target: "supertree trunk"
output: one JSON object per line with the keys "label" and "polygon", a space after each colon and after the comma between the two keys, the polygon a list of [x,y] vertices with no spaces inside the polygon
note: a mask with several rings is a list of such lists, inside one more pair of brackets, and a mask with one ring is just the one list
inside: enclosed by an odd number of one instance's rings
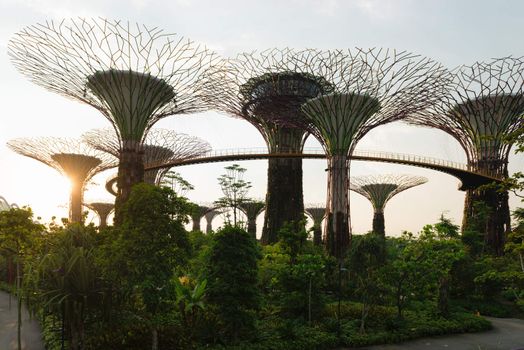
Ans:
{"label": "supertree trunk", "polygon": [[71,181],[70,204],[69,219],[71,223],[81,223],[83,220],[82,213],[83,195],[84,185],[84,181],[75,179]]}
{"label": "supertree trunk", "polygon": [[255,239],[256,239],[256,228],[257,230],[256,222],[256,218],[249,218],[248,221],[247,230],[250,235]]}
{"label": "supertree trunk", "polygon": [[194,214],[191,216],[192,222],[192,231],[200,231],[201,229],[200,223],[202,216],[199,212],[198,214]]}
{"label": "supertree trunk", "polygon": [[321,223],[314,223],[313,230],[313,243],[318,246],[322,244],[322,232]]}
{"label": "supertree trunk", "polygon": [[266,198],[266,211],[264,221],[264,225],[261,240],[263,244],[271,244],[278,241],[278,232],[286,222],[293,222],[297,225],[303,220],[304,212],[302,175],[302,158],[270,158],[268,164],[268,182]]}
{"label": "supertree trunk", "polygon": [[378,234],[383,237],[385,237],[385,221],[384,212],[382,211],[378,211],[378,210],[374,212],[374,214],[372,226],[372,231],[377,234]]}
{"label": "supertree trunk", "polygon": [[115,218],[114,220],[117,225],[121,223],[121,213],[122,205],[126,202],[130,195],[133,185],[142,182],[144,178],[144,172],[143,153],[133,150],[125,149],[121,152],[118,170],[118,177],[117,182],[118,190],[118,194],[115,200]]}
{"label": "supertree trunk", "polygon": [[107,226],[107,219],[109,215],[109,213],[105,213],[101,214],[99,212],[99,219],[100,219],[99,223],[99,227],[100,229],[108,227]]}
{"label": "supertree trunk", "polygon": [[328,177],[327,202],[325,228],[326,235],[325,240],[325,244],[329,254],[341,260],[348,249],[350,242],[350,230],[349,193],[349,161],[345,155],[333,155],[328,160]]}

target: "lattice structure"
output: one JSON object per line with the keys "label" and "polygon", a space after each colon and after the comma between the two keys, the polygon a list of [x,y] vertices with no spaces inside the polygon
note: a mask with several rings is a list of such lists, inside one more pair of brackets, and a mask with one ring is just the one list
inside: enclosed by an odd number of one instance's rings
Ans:
{"label": "lattice structure", "polygon": [[388,175],[375,175],[355,177],[351,177],[350,189],[360,194],[368,199],[371,203],[374,210],[374,214],[372,228],[373,232],[385,237],[385,225],[384,210],[387,203],[392,197],[399,193],[416,186],[426,183],[428,179],[424,177],[408,175],[386,174]]}
{"label": "lattice structure", "polygon": [[[212,70],[208,77],[210,94],[214,94],[216,108],[230,115],[244,119],[256,127],[263,137],[271,154],[280,153],[300,153],[309,134],[306,130],[290,123],[290,120],[301,119],[300,106],[309,99],[332,91],[331,84],[320,75],[316,75],[313,68],[320,57],[318,52],[314,50],[295,51],[290,49],[272,49],[258,53],[243,53]],[[277,242],[277,232],[285,222],[297,222],[303,219],[303,210],[302,159],[270,158],[268,162],[268,182],[266,200],[266,212],[261,240],[264,244]]]}
{"label": "lattice structure", "polygon": [[70,222],[82,222],[82,209],[84,186],[94,175],[104,170],[117,166],[117,159],[110,155],[94,149],[77,139],[70,138],[48,137],[43,137],[39,138],[22,138],[11,140],[7,144],[13,151],[41,162],[53,168],[70,179],[71,185],[69,218]]}
{"label": "lattice structure", "polygon": [[11,208],[11,206],[4,197],[0,196],[0,211],[4,211],[12,209]]}
{"label": "lattice structure", "polygon": [[84,204],[87,207],[92,210],[98,215],[99,219],[99,228],[103,228],[107,227],[107,219],[110,214],[114,209],[114,205],[113,203],[105,202],[93,202]]}
{"label": "lattice structure", "polygon": [[[507,165],[511,144],[506,137],[524,126],[522,115],[524,111],[524,58],[505,57],[487,62],[478,62],[472,65],[461,66],[454,72],[455,84],[447,99],[434,106],[430,113],[414,115],[407,119],[412,124],[437,128],[453,136],[461,145],[466,153],[468,164],[473,170],[495,176],[508,177]],[[498,255],[503,253],[504,233],[510,230],[510,217],[507,192],[497,192],[493,190],[479,190],[469,188],[466,195],[463,224],[462,228],[474,228],[486,232],[486,241]],[[477,214],[474,202],[482,202],[490,207],[489,218],[483,227],[473,227]]]}
{"label": "lattice structure", "polygon": [[47,89],[95,107],[111,122],[122,144],[122,151],[119,165],[118,188],[119,192],[116,203],[117,222],[119,205],[128,198],[132,185],[143,180],[143,162],[140,149],[150,128],[161,118],[171,115],[198,112],[208,108],[200,89],[201,73],[217,60],[216,55],[189,40],[174,34],[168,34],[157,28],[126,22],[101,19],[76,19],[57,22],[50,21],[26,27],[11,39],[8,47],[12,62],[20,72]]}
{"label": "lattice structure", "polygon": [[248,233],[252,235],[252,237],[256,239],[256,233],[257,229],[256,220],[258,216],[265,208],[266,204],[262,201],[246,201],[239,204],[239,208],[243,211],[246,216],[248,221],[247,225],[247,229]]}
{"label": "lattice structure", "polygon": [[328,182],[325,230],[327,251],[338,258],[343,256],[350,242],[349,185],[349,157],[360,139],[372,129],[380,125],[402,119],[413,113],[421,113],[444,97],[449,89],[450,75],[448,71],[436,62],[410,53],[379,49],[352,49],[345,51],[326,51],[316,70],[333,86],[333,93],[308,100],[302,107],[304,118],[297,122],[310,131],[322,144],[328,157]]}
{"label": "lattice structure", "polygon": [[304,210],[309,214],[313,221],[313,241],[316,246],[322,244],[322,222],[325,218],[326,210],[325,206],[315,205],[317,206],[309,206]]}
{"label": "lattice structure", "polygon": [[[139,149],[143,154],[143,158],[145,167],[162,164],[172,161],[187,159],[198,157],[210,151],[211,147],[208,142],[196,137],[166,129],[151,129],[148,133],[144,142]],[[82,139],[94,148],[111,154],[119,158],[123,150],[122,144],[113,129],[95,129],[83,134]],[[170,167],[164,167],[145,171],[144,176],[144,182],[159,185],[164,175],[169,171]]]}

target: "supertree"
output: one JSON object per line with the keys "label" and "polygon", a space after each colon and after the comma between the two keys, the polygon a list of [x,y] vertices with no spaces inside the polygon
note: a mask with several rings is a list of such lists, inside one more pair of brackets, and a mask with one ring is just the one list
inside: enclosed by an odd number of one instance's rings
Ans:
{"label": "supertree", "polygon": [[[505,57],[458,67],[454,73],[454,86],[448,97],[432,108],[431,112],[420,116],[414,115],[407,119],[412,124],[437,128],[449,134],[457,140],[465,151],[468,164],[471,170],[502,178],[508,177],[508,158],[512,144],[508,139],[508,135],[523,127],[524,123],[522,116],[524,109],[524,65],[523,58]],[[485,232],[485,243],[497,254],[503,254],[504,234],[510,230],[510,215],[507,192],[485,187],[477,188],[463,184],[466,191],[462,229],[475,229]],[[482,212],[487,213],[487,217],[480,227],[478,222]]]}
{"label": "supertree", "polygon": [[[309,99],[332,91],[331,84],[311,69],[318,58],[318,52],[312,50],[296,51],[289,49],[272,49],[257,53],[242,53],[218,66],[209,74],[209,88],[215,96],[214,103],[217,109],[235,117],[242,118],[256,127],[264,139],[271,155],[301,153],[306,139],[309,134],[306,130],[288,123],[292,120],[301,118],[300,106]],[[265,244],[277,242],[277,232],[285,222],[300,222],[303,218],[304,207],[303,203],[302,158],[287,158],[274,156],[268,159],[266,208],[261,240]]]}
{"label": "supertree", "polygon": [[368,199],[373,206],[374,212],[372,227],[373,232],[385,237],[385,227],[384,210],[387,203],[392,197],[399,193],[408,189],[425,183],[428,181],[426,177],[408,175],[386,174],[387,175],[366,176],[352,177],[350,183],[350,189],[360,194]]}
{"label": "supertree", "polygon": [[[180,160],[199,156],[211,150],[211,146],[205,141],[199,138],[170,130],[164,129],[151,129],[148,133],[143,144],[139,147],[143,153],[143,160],[145,167],[162,164],[175,160]],[[95,129],[87,132],[82,135],[82,139],[92,147],[101,151],[111,154],[119,159],[123,151],[122,145],[118,137],[112,129]],[[169,167],[158,168],[145,170],[144,175],[144,182],[157,185],[161,183],[164,175],[169,171]]]}
{"label": "supertree", "polygon": [[117,159],[110,155],[94,149],[77,139],[70,138],[48,137],[43,137],[39,138],[22,138],[11,140],[7,144],[13,151],[41,162],[53,168],[69,179],[71,183],[69,214],[69,218],[70,222],[82,222],[82,209],[84,188],[87,182],[95,175],[104,170],[117,166]]}
{"label": "supertree", "polygon": [[346,51],[329,51],[324,53],[315,71],[320,72],[332,85],[333,93],[310,99],[301,107],[304,118],[300,119],[298,125],[302,125],[320,141],[328,158],[328,179],[325,230],[325,244],[329,253],[341,259],[350,243],[349,182],[349,159],[358,141],[372,129],[380,125],[402,119],[413,113],[421,113],[444,97],[449,88],[450,73],[438,63],[407,52],[379,49],[351,49]]}
{"label": "supertree", "polygon": [[99,228],[103,228],[107,227],[107,219],[109,215],[113,210],[114,209],[114,205],[113,203],[105,202],[92,202],[90,203],[85,203],[84,205],[95,212],[99,217],[100,222],[99,223]]}
{"label": "supertree", "polygon": [[212,232],[212,221],[216,215],[221,214],[221,211],[216,209],[211,209],[204,214],[204,216],[206,220],[206,233],[208,234]]}
{"label": "supertree", "polygon": [[240,202],[239,206],[246,216],[248,221],[247,224],[247,229],[248,233],[252,235],[252,237],[256,239],[256,230],[257,232],[256,220],[259,214],[265,209],[266,203],[262,201],[254,200],[248,200],[250,201]]}
{"label": "supertree", "polygon": [[322,229],[321,225],[324,218],[325,218],[326,210],[325,206],[316,205],[314,206],[308,206],[305,210],[311,217],[313,221],[313,241],[315,245],[322,245]]}
{"label": "supertree", "polygon": [[207,206],[201,205],[196,204],[191,214],[192,226],[192,231],[201,231],[200,222],[203,216],[205,216],[208,212],[212,210],[213,209]]}
{"label": "supertree", "polygon": [[144,169],[141,148],[149,130],[158,120],[169,115],[199,112],[208,108],[200,89],[200,74],[216,61],[216,55],[189,40],[174,34],[168,34],[155,27],[149,28],[143,25],[103,19],[71,19],[58,22],[51,21],[26,27],[9,41],[9,54],[16,68],[34,82],[49,90],[90,105],[99,110],[114,127],[122,146],[118,175],[118,195],[116,201],[116,221],[118,222],[120,203],[127,201],[132,185],[143,180]]}

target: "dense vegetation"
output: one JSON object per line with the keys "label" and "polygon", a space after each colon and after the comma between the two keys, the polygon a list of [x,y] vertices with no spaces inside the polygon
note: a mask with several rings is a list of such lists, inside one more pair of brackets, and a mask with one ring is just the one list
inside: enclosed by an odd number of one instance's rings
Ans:
{"label": "dense vegetation", "polygon": [[[459,236],[458,227],[443,216],[436,224],[425,226],[417,236],[407,232],[398,238],[384,238],[373,233],[353,236],[350,252],[344,260],[338,262],[324,253],[321,247],[313,245],[310,233],[295,224],[286,225],[278,234],[279,242],[261,247],[243,228],[243,223],[229,224],[209,235],[184,230],[184,224],[193,207],[184,197],[179,197],[169,188],[140,184],[135,187],[123,210],[122,224],[99,231],[92,226],[54,224],[47,227],[34,224],[30,209],[13,209],[0,213],[1,275],[6,287],[16,292],[42,319],[45,340],[49,349],[60,349],[62,334],[68,349],[192,349],[196,348],[233,349],[320,349],[394,342],[426,335],[485,330],[491,326],[481,315],[521,316],[524,311],[524,270],[522,264],[524,222],[521,212],[517,212],[518,226],[510,236],[505,256],[495,257],[485,252],[482,234],[473,230]],[[14,283],[14,266],[19,266],[20,283]]]}

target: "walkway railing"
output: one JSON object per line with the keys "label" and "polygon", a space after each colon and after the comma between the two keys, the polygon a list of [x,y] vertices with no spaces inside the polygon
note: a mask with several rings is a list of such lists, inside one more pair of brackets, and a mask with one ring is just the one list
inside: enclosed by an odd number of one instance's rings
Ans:
{"label": "walkway railing", "polygon": [[[441,159],[433,157],[421,156],[412,154],[365,150],[356,150],[352,153],[354,158],[365,158],[370,160],[374,159],[381,160],[390,160],[405,163],[410,163],[431,166],[444,167],[471,172],[496,179],[499,178],[495,175],[479,171],[468,166],[468,164]],[[247,159],[251,155],[268,155],[268,150],[264,147],[254,147],[252,148],[233,148],[212,150],[205,153],[198,157],[177,161],[173,161],[172,165],[191,163],[204,162],[209,158],[210,162],[213,158],[231,157],[233,161],[237,155],[239,159]],[[304,148],[301,156],[304,158],[315,156],[321,157],[325,155],[325,151],[321,148],[317,147]],[[278,153],[293,156],[299,156],[296,152],[292,151],[287,152],[281,149]]]}

